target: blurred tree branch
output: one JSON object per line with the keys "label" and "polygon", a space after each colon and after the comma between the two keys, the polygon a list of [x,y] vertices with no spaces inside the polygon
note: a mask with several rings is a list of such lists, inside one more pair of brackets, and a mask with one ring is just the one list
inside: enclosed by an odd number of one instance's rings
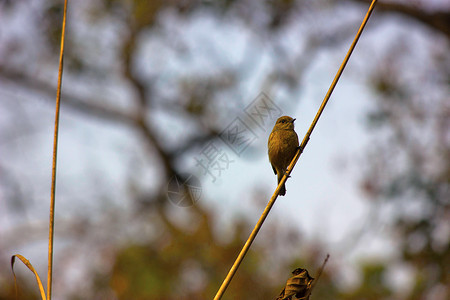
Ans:
{"label": "blurred tree branch", "polygon": [[[145,100],[147,96],[144,86],[133,76],[128,77],[132,84],[139,92],[138,103],[140,107],[137,114],[128,113],[104,103],[98,104],[100,101],[94,99],[90,100],[83,99],[73,94],[63,93],[64,100],[61,104],[70,108],[87,116],[90,116],[114,123],[120,123],[127,126],[131,126],[139,129],[151,146],[155,148],[162,159],[169,178],[177,173],[171,162],[173,158],[182,154],[217,137],[218,131],[214,129],[209,129],[206,133],[194,135],[181,145],[173,149],[164,149],[159,143],[155,135],[147,123],[146,118],[148,102]],[[0,78],[20,85],[28,89],[42,93],[50,97],[43,97],[51,104],[51,97],[54,93],[54,87],[50,84],[17,71],[0,67]],[[131,73],[130,70],[125,73]]]}
{"label": "blurred tree branch", "polygon": [[[75,95],[68,94],[63,92],[64,102],[63,100],[62,105],[66,105],[70,108],[74,110],[89,116],[90,115],[101,119],[107,121],[115,123],[123,123],[129,125],[136,123],[136,119],[133,115],[125,113],[122,111],[114,108],[105,104],[100,105],[96,100],[89,101],[81,98]],[[0,78],[10,81],[23,87],[52,97],[55,92],[55,87],[48,83],[30,76],[24,73],[5,68],[0,66]],[[44,97],[50,104],[54,100],[49,97]]]}

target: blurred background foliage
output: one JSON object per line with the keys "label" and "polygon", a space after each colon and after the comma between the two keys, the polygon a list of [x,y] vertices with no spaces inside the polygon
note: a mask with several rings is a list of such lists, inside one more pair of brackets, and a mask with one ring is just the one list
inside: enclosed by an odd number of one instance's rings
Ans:
{"label": "blurred background foliage", "polygon": [[[87,178],[75,178],[71,188],[61,185],[59,193],[71,204],[57,204],[57,239],[64,240],[56,255],[55,292],[59,299],[212,299],[256,221],[245,217],[236,218],[224,234],[217,229],[217,212],[202,201],[182,211],[168,201],[165,189],[169,179],[186,171],[185,161],[210,141],[216,139],[226,119],[231,119],[239,112],[241,94],[250,87],[242,83],[253,81],[251,88],[275,94],[282,89],[295,107],[304,82],[304,74],[320,53],[347,47],[370,2],[362,0],[280,1],[187,1],[96,0],[92,1],[69,1],[62,112],[70,115],[67,125],[101,123],[124,133],[128,138],[114,144],[118,156],[107,156],[103,165],[82,165]],[[374,140],[366,154],[365,174],[356,182],[380,215],[390,214],[389,229],[398,244],[398,254],[394,259],[361,261],[357,283],[349,286],[342,282],[339,262],[329,263],[311,299],[448,299],[450,295],[450,194],[449,190],[450,168],[450,57],[449,53],[450,9],[447,1],[379,1],[364,38],[370,40],[393,26],[397,28],[380,52],[371,51],[370,44],[357,47],[365,59],[350,76],[367,78],[366,87],[370,92],[371,110],[366,119],[367,133]],[[45,238],[46,220],[36,223],[32,216],[45,203],[46,185],[31,193],[37,177],[49,182],[50,174],[38,174],[15,162],[18,154],[9,145],[15,138],[25,140],[29,151],[42,150],[33,137],[39,130],[42,111],[11,102],[6,86],[27,101],[52,106],[55,90],[63,1],[4,1],[0,2],[1,25],[0,72],[2,117],[0,177],[3,216],[8,216],[10,223],[3,231],[0,252],[3,259]],[[262,229],[267,233],[250,250],[223,299],[275,299],[293,269],[304,266],[313,277],[328,251],[321,240],[306,240],[298,229],[284,227],[282,219],[276,219]],[[118,203],[110,199],[116,183],[103,173],[109,164],[120,164],[127,170],[126,197]],[[391,287],[388,271],[399,266],[406,268],[412,279],[401,290]],[[0,299],[13,299],[12,276],[6,264],[0,267]],[[23,273],[19,280],[22,299],[38,298],[31,273]],[[263,68],[255,59],[259,45],[272,48],[271,57]],[[193,40],[188,28],[198,23],[200,27],[211,25],[210,34]],[[83,264],[81,282],[69,287],[73,273],[74,266]],[[228,57],[230,52],[211,46],[208,41],[217,41],[225,48],[235,47],[237,59]],[[228,26],[245,33],[249,40],[241,41],[227,31]],[[282,254],[286,248],[299,250],[296,256]],[[60,147],[61,155],[79,151]],[[89,140],[87,147],[95,147],[95,140]],[[267,200],[255,194],[261,204]],[[233,43],[249,43],[243,47]]]}

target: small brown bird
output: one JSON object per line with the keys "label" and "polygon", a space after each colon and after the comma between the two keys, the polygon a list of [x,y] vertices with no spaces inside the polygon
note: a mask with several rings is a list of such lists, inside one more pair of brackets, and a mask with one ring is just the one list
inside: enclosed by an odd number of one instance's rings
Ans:
{"label": "small brown bird", "polygon": [[[268,144],[268,150],[269,160],[272,166],[274,172],[277,176],[278,182],[279,183],[284,175],[299,146],[298,136],[294,130],[294,121],[297,120],[287,116],[281,116],[277,121],[269,137]],[[285,185],[283,185],[279,192],[279,196],[284,196],[286,192]]]}

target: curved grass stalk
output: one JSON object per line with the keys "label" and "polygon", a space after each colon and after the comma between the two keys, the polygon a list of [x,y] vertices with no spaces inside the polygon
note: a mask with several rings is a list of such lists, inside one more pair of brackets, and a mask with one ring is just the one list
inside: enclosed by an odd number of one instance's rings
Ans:
{"label": "curved grass stalk", "polygon": [[11,267],[14,278],[15,290],[16,295],[16,299],[18,299],[18,293],[16,277],[14,270],[14,266],[15,260],[16,257],[22,261],[28,268],[30,270],[34,273],[40,292],[42,300],[46,300],[46,297],[44,289],[42,283],[38,274],[30,262],[26,258],[19,254],[16,254],[11,257]]}

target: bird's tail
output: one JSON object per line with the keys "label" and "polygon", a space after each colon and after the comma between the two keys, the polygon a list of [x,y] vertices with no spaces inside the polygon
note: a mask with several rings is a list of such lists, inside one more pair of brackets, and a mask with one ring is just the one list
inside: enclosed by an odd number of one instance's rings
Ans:
{"label": "bird's tail", "polygon": [[[285,185],[284,183],[279,192],[280,197],[281,196],[284,196],[286,194],[286,190]],[[283,176],[283,174],[279,173],[278,176],[278,184],[279,184]]]}

